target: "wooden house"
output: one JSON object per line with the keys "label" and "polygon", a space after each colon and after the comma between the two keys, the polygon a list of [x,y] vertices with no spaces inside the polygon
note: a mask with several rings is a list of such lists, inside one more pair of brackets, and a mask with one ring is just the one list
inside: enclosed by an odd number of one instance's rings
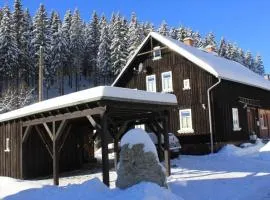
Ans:
{"label": "wooden house", "polygon": [[199,49],[192,46],[193,42],[191,38],[186,38],[184,43],[166,37],[152,31],[145,39],[123,69],[112,85],[119,87],[124,87],[155,92],[172,93],[176,95],[178,102],[178,108],[170,111],[171,116],[170,131],[178,136],[184,152],[189,153],[204,153],[216,150],[221,146],[228,143],[232,143],[237,144],[248,140],[255,135],[259,137],[270,137],[270,82],[247,68],[236,62],[220,57],[213,52],[213,47],[209,46],[205,49]]}

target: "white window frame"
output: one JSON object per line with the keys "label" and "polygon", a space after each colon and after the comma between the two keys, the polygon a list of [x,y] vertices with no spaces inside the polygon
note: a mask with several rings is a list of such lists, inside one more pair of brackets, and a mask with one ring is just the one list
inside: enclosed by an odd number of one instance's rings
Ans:
{"label": "white window frame", "polygon": [[[192,110],[190,109],[182,109],[180,110],[179,111],[180,126],[180,130],[178,130],[178,133],[194,133],[194,131],[192,123]],[[190,124],[191,126],[187,128],[185,127],[183,127],[182,120],[182,114],[180,114],[184,112],[189,112],[190,114]]]}
{"label": "white window frame", "polygon": [[5,142],[6,147],[4,151],[5,152],[10,152],[10,138],[6,138],[6,144]]}
{"label": "white window frame", "polygon": [[134,126],[136,127],[134,128],[139,128],[143,130],[145,130],[145,124],[138,124]]}
{"label": "white window frame", "polygon": [[239,119],[239,115],[238,108],[234,107],[232,109],[232,119],[233,127],[233,131],[239,131],[243,128],[240,127]]}
{"label": "white window frame", "polygon": [[[146,76],[146,90],[150,92],[156,92],[156,75],[154,74],[152,75],[150,75]],[[148,79],[150,78],[154,78],[153,83],[154,81],[154,85],[153,90],[150,90],[149,83]]]}
{"label": "white window frame", "polygon": [[260,116],[260,128],[263,130],[269,129],[267,128],[269,127],[265,126],[266,121],[265,123],[264,117],[265,113],[261,113]]}
{"label": "white window frame", "polygon": [[[173,90],[173,86],[172,75],[172,71],[169,71],[161,73],[162,81],[162,91],[165,92],[172,92]],[[165,79],[169,79],[169,86],[167,89],[165,86],[165,80],[164,75],[165,75],[169,74],[170,76],[171,77]]]}
{"label": "white window frame", "polygon": [[183,82],[183,90],[190,90],[191,89],[190,86],[190,79],[184,79]]}
{"label": "white window frame", "polygon": [[[153,48],[153,60],[158,60],[162,58],[161,54],[161,50],[160,46],[157,46]],[[158,51],[158,56],[157,54]]]}

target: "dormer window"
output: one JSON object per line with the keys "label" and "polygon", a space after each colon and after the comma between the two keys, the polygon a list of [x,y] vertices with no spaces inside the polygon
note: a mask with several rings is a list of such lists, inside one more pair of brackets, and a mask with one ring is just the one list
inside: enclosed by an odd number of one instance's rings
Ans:
{"label": "dormer window", "polygon": [[161,59],[161,51],[160,46],[156,46],[155,48],[154,46],[153,53],[153,60],[156,60]]}
{"label": "dormer window", "polygon": [[191,89],[190,86],[190,80],[189,79],[185,79],[184,81],[183,79],[183,90],[187,90]]}

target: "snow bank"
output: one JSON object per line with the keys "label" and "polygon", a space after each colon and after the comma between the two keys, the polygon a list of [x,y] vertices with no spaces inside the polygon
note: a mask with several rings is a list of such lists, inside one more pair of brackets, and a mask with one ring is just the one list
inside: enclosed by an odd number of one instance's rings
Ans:
{"label": "snow bank", "polygon": [[269,142],[258,151],[260,152],[259,157],[263,160],[265,160],[270,161],[270,142]]}
{"label": "snow bank", "polygon": [[128,144],[131,149],[133,145],[138,144],[144,144],[144,151],[147,152],[153,152],[158,160],[158,156],[156,148],[153,142],[148,134],[143,130],[139,128],[137,128],[129,131],[125,134],[121,140],[121,147],[122,147],[126,144]]}
{"label": "snow bank", "polygon": [[[35,184],[29,185],[28,181],[20,181],[10,178],[0,177],[0,182],[5,184],[5,188],[4,186],[0,187],[0,198],[4,198],[8,200],[29,200],[33,199],[48,200],[71,199],[73,200],[80,199],[95,200],[99,199],[106,200],[119,200],[134,199],[157,200],[161,199],[168,200],[181,200],[181,198],[171,193],[170,191],[152,183],[141,183],[134,186],[126,190],[114,189],[110,189],[101,182],[98,178],[92,179],[81,184],[68,185],[64,187],[48,186],[44,186],[38,189],[42,185]],[[3,192],[8,188],[12,189],[14,195],[8,196],[8,194]],[[20,191],[17,186],[16,188],[18,182],[20,182],[20,188],[22,189],[23,187],[28,188],[29,190]],[[29,189],[30,188],[35,188],[33,189]]]}

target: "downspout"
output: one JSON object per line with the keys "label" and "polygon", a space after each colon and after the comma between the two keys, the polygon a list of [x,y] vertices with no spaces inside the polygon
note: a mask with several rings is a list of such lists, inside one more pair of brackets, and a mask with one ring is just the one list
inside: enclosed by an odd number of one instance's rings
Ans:
{"label": "downspout", "polygon": [[212,155],[214,153],[214,149],[213,134],[212,119],[211,103],[210,94],[211,90],[217,86],[217,85],[221,83],[221,78],[218,78],[218,82],[217,82],[209,88],[208,88],[207,92],[208,102],[209,120],[210,135],[211,151]]}

